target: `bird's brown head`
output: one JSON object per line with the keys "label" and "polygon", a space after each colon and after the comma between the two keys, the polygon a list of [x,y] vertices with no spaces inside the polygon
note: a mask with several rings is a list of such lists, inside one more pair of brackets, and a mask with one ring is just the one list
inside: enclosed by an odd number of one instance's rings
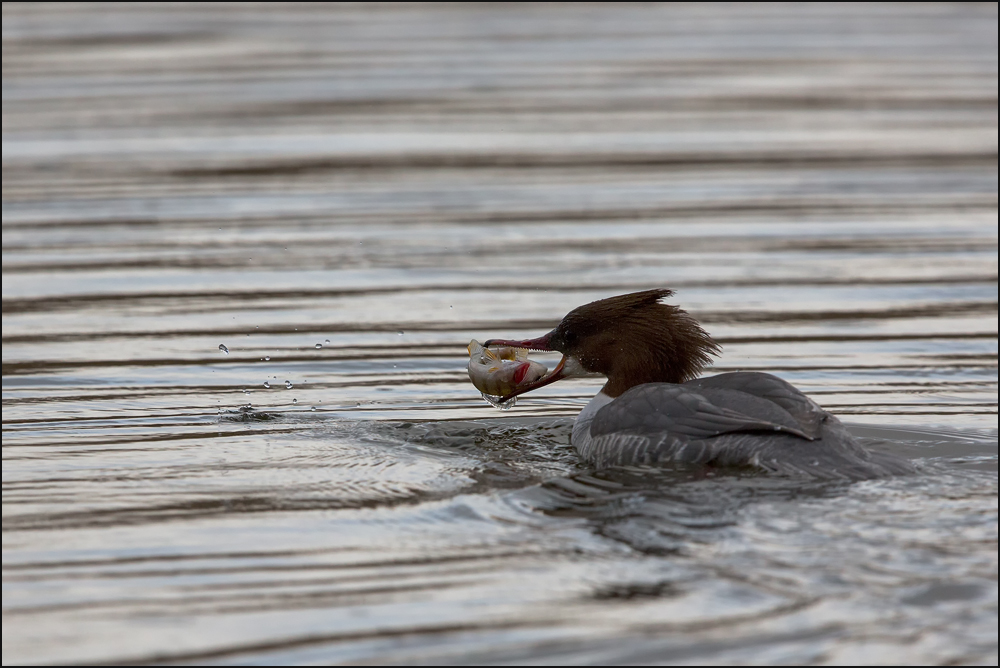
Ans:
{"label": "bird's brown head", "polygon": [[669,289],[657,289],[617,296],[593,302],[579,307],[567,314],[555,329],[538,339],[523,341],[491,340],[486,345],[514,345],[539,350],[555,350],[564,354],[557,368],[543,379],[522,387],[515,394],[521,394],[559,379],[591,373],[601,374],[609,379],[603,391],[613,398],[637,384],[653,382],[681,383],[697,376],[720,351],[720,347],[691,316],[676,306],[663,304],[661,300],[674,294]]}

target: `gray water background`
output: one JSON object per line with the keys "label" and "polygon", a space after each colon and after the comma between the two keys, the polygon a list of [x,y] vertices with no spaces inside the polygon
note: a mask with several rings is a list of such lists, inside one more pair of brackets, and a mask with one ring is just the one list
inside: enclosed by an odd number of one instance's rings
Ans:
{"label": "gray water background", "polygon": [[[749,5],[31,6],[3,4],[3,661],[157,663],[454,662],[997,663],[997,5]],[[600,385],[584,380],[554,384],[502,414],[484,403],[467,380],[465,346],[471,338],[538,336],[579,303],[663,285],[724,344],[715,372],[758,368],[788,379],[845,420],[867,445],[915,460],[921,475],[848,484],[705,472],[590,471],[567,444],[572,418]]]}

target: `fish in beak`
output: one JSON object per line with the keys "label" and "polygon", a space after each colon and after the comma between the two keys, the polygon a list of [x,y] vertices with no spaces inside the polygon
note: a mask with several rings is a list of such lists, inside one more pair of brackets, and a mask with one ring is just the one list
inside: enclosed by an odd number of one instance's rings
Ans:
{"label": "fish in beak", "polygon": [[489,397],[488,401],[493,401],[492,397],[505,396],[515,391],[519,385],[533,382],[545,376],[547,370],[546,366],[536,361],[528,359],[528,350],[524,348],[508,347],[495,347],[491,350],[474,340],[468,346],[469,357],[468,368],[469,376],[476,388]]}
{"label": "fish in beak", "polygon": [[[555,382],[567,376],[566,371],[567,356],[564,354],[555,368],[548,374],[537,380],[520,385],[513,391],[501,397],[498,401],[504,404],[515,397]],[[500,347],[509,347],[526,349],[530,351],[540,351],[551,352],[556,350],[549,345],[554,332],[549,333],[535,339],[519,340],[493,339],[487,340],[484,344],[485,348]]]}

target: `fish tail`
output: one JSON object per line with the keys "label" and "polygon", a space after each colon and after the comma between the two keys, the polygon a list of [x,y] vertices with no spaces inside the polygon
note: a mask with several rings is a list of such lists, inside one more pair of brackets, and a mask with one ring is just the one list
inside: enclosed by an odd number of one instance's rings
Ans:
{"label": "fish tail", "polygon": [[478,341],[474,339],[468,344],[467,351],[470,356],[481,354],[484,349],[483,345],[478,342]]}

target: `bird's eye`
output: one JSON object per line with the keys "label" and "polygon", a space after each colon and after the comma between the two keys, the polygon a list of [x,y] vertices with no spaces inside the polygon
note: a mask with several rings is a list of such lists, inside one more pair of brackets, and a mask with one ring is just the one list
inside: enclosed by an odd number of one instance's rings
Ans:
{"label": "bird's eye", "polygon": [[573,345],[577,342],[577,337],[576,333],[572,330],[566,330],[562,332],[562,338],[566,345]]}

